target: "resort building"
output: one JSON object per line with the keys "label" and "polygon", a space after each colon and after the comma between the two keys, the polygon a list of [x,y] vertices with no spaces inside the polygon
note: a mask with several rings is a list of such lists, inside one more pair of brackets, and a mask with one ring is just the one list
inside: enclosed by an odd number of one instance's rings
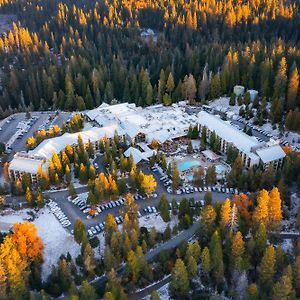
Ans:
{"label": "resort building", "polygon": [[145,143],[150,144],[154,140],[161,144],[169,140],[185,136],[188,132],[189,127],[197,125],[197,116],[189,114],[185,111],[186,102],[183,102],[166,107],[161,104],[144,108],[138,107],[134,104],[125,103],[114,105],[103,104],[97,108],[85,113],[86,117],[91,121],[95,122],[99,126],[106,126],[110,124],[118,124],[126,133],[129,140],[135,143],[145,142]]}
{"label": "resort building", "polygon": [[11,180],[15,181],[17,178],[20,179],[22,178],[22,175],[26,173],[30,175],[32,183],[36,183],[37,181],[37,177],[38,169],[41,167],[44,171],[48,171],[48,164],[47,160],[43,157],[41,157],[33,155],[26,153],[16,153],[13,159],[9,165],[9,175]]}
{"label": "resort building", "polygon": [[[214,131],[219,138],[221,145],[221,152],[226,153],[229,145],[232,145],[237,148],[242,158],[245,167],[250,167],[261,163],[265,168],[272,164],[276,168],[281,166],[285,154],[279,145],[269,145],[265,143],[260,143],[255,137],[251,137],[237,129],[228,122],[222,120],[218,117],[204,111],[197,114],[193,113],[189,113],[185,102],[182,102],[166,107],[161,104],[144,108],[138,107],[134,104],[125,103],[114,105],[103,104],[97,108],[89,111],[84,112],[85,116],[93,125],[91,129],[72,134],[66,133],[61,136],[45,140],[41,143],[33,150],[26,153],[17,153],[9,165],[9,172],[12,179],[19,177],[24,173],[30,173],[32,181],[36,181],[36,177],[38,170],[41,166],[46,170],[48,169],[48,163],[51,158],[53,153],[59,153],[68,145],[77,146],[79,134],[86,145],[90,141],[94,148],[95,152],[99,151],[100,140],[104,138],[111,142],[116,134],[122,140],[129,140],[134,146],[128,149],[124,154],[126,157],[132,155],[136,163],[147,160],[153,155],[154,151],[148,147],[154,140],[163,146],[169,145],[173,140],[186,136],[190,127],[199,126],[200,131],[203,126],[207,127],[208,137]],[[215,159],[209,151],[205,153],[211,160]]]}
{"label": "resort building", "polygon": [[43,142],[38,145],[35,149],[26,153],[16,153],[9,165],[9,171],[10,177],[13,181],[17,178],[21,178],[22,174],[29,173],[33,182],[35,182],[39,167],[43,167],[46,172],[48,171],[48,163],[51,158],[53,153],[59,153],[65,149],[66,145],[77,146],[79,134],[80,135],[84,144],[91,142],[95,152],[99,151],[100,140],[104,138],[110,141],[114,139],[115,134],[118,134],[119,139],[125,139],[125,134],[122,128],[117,125],[111,125],[109,126],[100,128],[98,127],[94,127],[88,130],[72,134],[66,133],[61,136],[44,140]]}
{"label": "resort building", "polygon": [[267,145],[269,144],[259,142],[255,137],[247,135],[247,134],[239,130],[228,122],[221,119],[217,116],[208,113],[202,110],[198,115],[198,120],[200,132],[204,125],[207,129],[208,138],[214,131],[220,140],[221,148],[221,152],[226,153],[229,145],[233,146],[238,150],[243,162],[244,166],[248,168],[261,162],[265,168],[272,164],[275,169],[281,166],[283,159],[286,155],[285,153],[279,145]]}

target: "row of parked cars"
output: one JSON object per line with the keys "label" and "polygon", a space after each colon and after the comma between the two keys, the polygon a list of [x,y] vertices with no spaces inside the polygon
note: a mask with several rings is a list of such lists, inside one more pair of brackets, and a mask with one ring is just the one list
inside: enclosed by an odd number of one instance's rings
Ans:
{"label": "row of parked cars", "polygon": [[[93,236],[98,234],[105,230],[105,226],[105,221],[91,227],[87,230],[89,238],[92,238]],[[117,216],[116,218],[115,216],[115,220],[118,225],[122,224],[124,220],[122,216]]]}
{"label": "row of parked cars", "polygon": [[[96,211],[95,215],[97,215],[103,211],[116,207],[123,205],[125,203],[125,199],[122,197],[119,198],[119,199],[115,201],[111,201],[107,203],[101,205],[97,205],[96,207]],[[77,196],[77,197],[73,199],[69,197],[68,199],[74,204],[78,206],[81,211],[85,214],[87,214],[90,210],[90,204],[89,206],[86,202],[86,199],[82,199],[82,197]]]}
{"label": "row of parked cars", "polygon": [[178,194],[188,194],[196,192],[214,192],[230,194],[237,194],[239,193],[237,189],[235,188],[229,188],[220,186],[216,186],[210,187],[212,186],[205,187],[207,186],[202,187],[198,187],[186,186],[187,187],[183,187],[175,192]]}
{"label": "row of parked cars", "polygon": [[59,221],[63,227],[67,227],[71,225],[71,223],[68,218],[62,211],[60,207],[58,205],[56,201],[50,200],[50,203],[49,201],[48,205],[51,211],[56,217]]}

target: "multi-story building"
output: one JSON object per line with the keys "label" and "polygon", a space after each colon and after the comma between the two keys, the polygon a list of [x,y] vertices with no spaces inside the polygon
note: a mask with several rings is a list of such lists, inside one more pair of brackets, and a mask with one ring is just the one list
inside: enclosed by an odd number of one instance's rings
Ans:
{"label": "multi-story building", "polygon": [[80,135],[84,144],[91,142],[94,148],[95,152],[99,151],[100,140],[104,138],[109,141],[114,139],[116,133],[121,141],[125,138],[125,131],[117,125],[110,125],[110,126],[99,128],[95,127],[88,130],[72,134],[66,133],[61,136],[44,140],[43,142],[38,145],[35,149],[26,153],[16,153],[9,165],[9,172],[11,179],[21,178],[22,174],[26,173],[30,174],[32,181],[36,183],[38,170],[42,166],[45,171],[48,171],[48,163],[54,153],[60,153],[68,145],[77,146],[79,134]]}
{"label": "multi-story building", "polygon": [[259,142],[255,137],[247,135],[247,134],[239,130],[228,122],[221,119],[217,116],[208,113],[202,110],[198,115],[199,128],[200,132],[204,126],[207,128],[207,134],[209,138],[213,131],[220,140],[221,148],[221,152],[226,153],[229,145],[233,146],[238,150],[243,162],[244,166],[248,168],[254,165],[262,164],[265,168],[271,165],[276,168],[280,167],[286,154],[279,145],[271,145]]}

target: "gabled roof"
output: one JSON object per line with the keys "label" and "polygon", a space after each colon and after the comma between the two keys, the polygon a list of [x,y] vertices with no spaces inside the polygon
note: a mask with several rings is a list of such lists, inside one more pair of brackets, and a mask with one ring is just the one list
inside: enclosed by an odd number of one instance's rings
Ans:
{"label": "gabled roof", "polygon": [[282,146],[276,145],[275,146],[271,146],[266,148],[260,149],[256,151],[257,155],[259,156],[263,163],[268,163],[272,161],[281,159],[285,157],[286,155],[286,154],[281,147]]}
{"label": "gabled roof", "polygon": [[33,150],[29,152],[32,155],[37,155],[49,159],[52,157],[53,152],[59,153],[65,148],[67,144],[72,145],[76,145],[78,141],[78,136],[80,135],[82,139],[84,144],[88,143],[88,141],[94,142],[98,141],[102,138],[106,137],[108,138],[112,138],[117,130],[119,135],[123,135],[124,131],[116,125],[113,125],[101,128],[95,127],[88,130],[71,134],[67,133],[61,136],[45,140]]}
{"label": "gabled roof", "polygon": [[127,157],[128,157],[132,156],[133,158],[134,163],[137,164],[142,160],[147,160],[148,162],[148,158],[146,157],[145,156],[141,151],[133,147],[128,148],[124,153],[124,156]]}

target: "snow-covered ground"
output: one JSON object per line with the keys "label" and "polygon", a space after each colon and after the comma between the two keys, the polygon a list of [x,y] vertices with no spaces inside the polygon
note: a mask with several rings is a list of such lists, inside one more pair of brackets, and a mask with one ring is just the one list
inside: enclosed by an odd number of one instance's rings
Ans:
{"label": "snow-covered ground", "polygon": [[[43,208],[38,212],[34,221],[33,222],[36,226],[38,231],[38,235],[42,238],[44,245],[44,261],[42,269],[42,277],[44,281],[51,272],[52,265],[56,265],[59,258],[63,253],[65,255],[69,252],[74,259],[79,255],[80,251],[80,247],[74,240],[73,236],[63,228],[59,222],[51,212],[48,208]],[[0,229],[7,231],[12,227],[14,223],[18,222],[22,222],[26,220],[29,216],[27,212],[30,210],[25,209],[19,211],[5,210],[1,217],[0,225]]]}
{"label": "snow-covered ground", "polygon": [[97,235],[96,235],[99,240],[99,246],[94,249],[94,253],[96,258],[99,258],[104,257],[105,247],[105,239],[104,232],[101,233]]}
{"label": "snow-covered ground", "polygon": [[2,210],[0,217],[0,231],[9,231],[12,227],[14,223],[26,221],[30,216],[28,215],[29,209],[25,209],[17,211],[15,211],[11,209],[7,209],[3,211]]}
{"label": "snow-covered ground", "polygon": [[178,217],[176,216],[171,215],[171,220],[168,224],[167,222],[166,224],[158,213],[156,214],[152,214],[144,216],[139,219],[139,226],[141,227],[145,227],[149,229],[153,227],[155,227],[158,232],[163,232],[166,228],[169,223],[170,225],[171,229],[176,225],[174,224],[178,224]]}
{"label": "snow-covered ground", "polygon": [[[161,300],[167,300],[171,299],[169,295],[169,283],[167,283],[167,284],[163,286],[159,289],[157,291]],[[143,300],[150,300],[151,298],[150,294],[149,296],[143,298]]]}
{"label": "snow-covered ground", "polygon": [[293,240],[291,239],[284,239],[282,242],[281,246],[285,253],[292,253],[293,249]]}
{"label": "snow-covered ground", "polygon": [[240,106],[236,105],[234,106],[230,106],[229,103],[230,98],[228,97],[220,97],[220,98],[213,101],[209,103],[209,106],[215,109],[216,110],[223,112],[230,112],[233,114],[239,115],[239,112]]}
{"label": "snow-covered ground", "polygon": [[63,228],[59,222],[51,212],[48,208],[45,208],[39,212],[38,217],[33,221],[37,227],[39,236],[43,239],[44,245],[44,261],[42,271],[42,276],[44,280],[51,272],[52,265],[56,265],[59,258],[62,254],[67,255],[68,251],[74,260],[80,253],[80,247],[74,240],[73,236],[67,231]]}

